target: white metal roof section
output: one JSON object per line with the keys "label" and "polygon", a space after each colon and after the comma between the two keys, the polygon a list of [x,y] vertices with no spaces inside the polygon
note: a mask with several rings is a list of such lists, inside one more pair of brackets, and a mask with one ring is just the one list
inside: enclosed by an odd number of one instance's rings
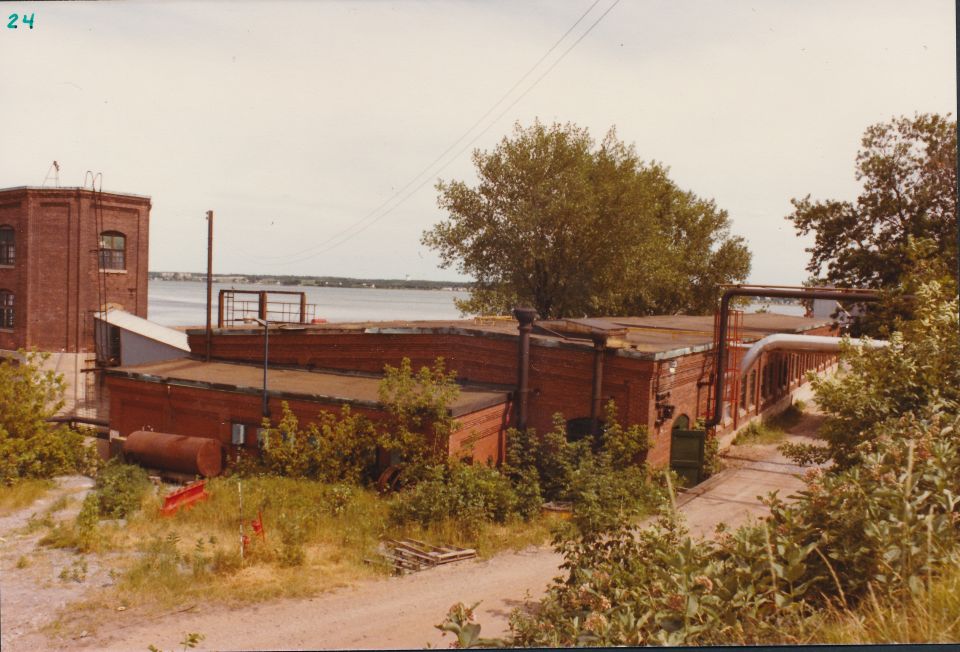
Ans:
{"label": "white metal roof section", "polygon": [[[187,333],[163,326],[125,311],[112,308],[106,312],[104,321],[111,325],[134,333],[146,338],[159,342],[186,352],[190,352]],[[100,319],[102,314],[96,313],[95,318]]]}

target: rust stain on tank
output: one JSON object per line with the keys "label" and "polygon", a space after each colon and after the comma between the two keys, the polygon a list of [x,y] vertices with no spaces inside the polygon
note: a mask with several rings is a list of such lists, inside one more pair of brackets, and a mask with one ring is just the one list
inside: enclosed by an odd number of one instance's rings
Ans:
{"label": "rust stain on tank", "polygon": [[214,477],[222,473],[223,449],[219,441],[209,438],[139,430],[131,433],[123,444],[123,450],[127,459],[148,467],[191,474],[197,474],[207,477]]}

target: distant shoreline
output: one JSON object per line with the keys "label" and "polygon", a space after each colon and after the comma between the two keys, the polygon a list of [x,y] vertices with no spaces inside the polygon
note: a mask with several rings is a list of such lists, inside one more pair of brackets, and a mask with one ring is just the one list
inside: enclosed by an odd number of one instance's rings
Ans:
{"label": "distant shoreline", "polygon": [[[360,289],[434,290],[443,291],[469,291],[473,284],[468,282],[436,281],[409,279],[368,279],[344,277],[244,274],[213,274],[213,283],[243,285],[271,285],[317,287],[336,287]],[[205,282],[206,273],[149,271],[147,280],[198,282]]]}

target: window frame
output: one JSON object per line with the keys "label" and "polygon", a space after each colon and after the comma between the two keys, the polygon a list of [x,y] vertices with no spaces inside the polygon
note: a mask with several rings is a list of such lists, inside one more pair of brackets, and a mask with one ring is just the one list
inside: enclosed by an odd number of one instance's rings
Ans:
{"label": "window frame", "polygon": [[[13,266],[16,262],[16,229],[11,225],[3,223],[0,227],[0,266]],[[4,236],[9,234],[9,242],[5,242]]]}
{"label": "window frame", "polygon": [[0,329],[5,330],[11,330],[15,327],[16,305],[14,292],[5,288],[0,288]]}
{"label": "window frame", "polygon": [[[98,245],[98,263],[100,271],[126,271],[126,235],[118,231],[105,231],[100,233]],[[119,238],[122,244],[120,248],[116,248],[116,239]],[[108,238],[111,246],[105,246]]]}

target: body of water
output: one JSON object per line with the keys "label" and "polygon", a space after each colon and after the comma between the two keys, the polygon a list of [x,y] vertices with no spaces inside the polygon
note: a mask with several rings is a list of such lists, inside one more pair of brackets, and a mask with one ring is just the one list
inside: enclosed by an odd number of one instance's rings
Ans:
{"label": "body of water", "polygon": [[[458,319],[460,315],[453,302],[455,298],[466,298],[468,293],[455,291],[324,287],[245,284],[236,285],[213,283],[213,322],[216,326],[218,297],[220,289],[283,291],[305,292],[307,304],[315,305],[314,316],[333,322],[404,320],[429,320]],[[148,318],[157,323],[169,326],[203,326],[206,320],[206,286],[205,282],[149,280]],[[279,295],[271,298],[283,301],[288,299]]]}
{"label": "body of water", "polygon": [[[213,321],[216,325],[219,289],[284,291],[305,292],[307,303],[315,306],[314,317],[336,322],[407,320],[436,320],[457,319],[461,317],[454,304],[454,298],[467,298],[469,293],[457,291],[323,287],[248,284],[236,285],[213,283]],[[149,280],[148,318],[157,323],[169,326],[201,326],[205,324],[206,286],[204,282]],[[797,304],[765,304],[761,302],[747,306],[746,312],[755,312],[763,307],[774,313],[803,317],[804,308]],[[276,299],[285,300],[278,295]]]}

